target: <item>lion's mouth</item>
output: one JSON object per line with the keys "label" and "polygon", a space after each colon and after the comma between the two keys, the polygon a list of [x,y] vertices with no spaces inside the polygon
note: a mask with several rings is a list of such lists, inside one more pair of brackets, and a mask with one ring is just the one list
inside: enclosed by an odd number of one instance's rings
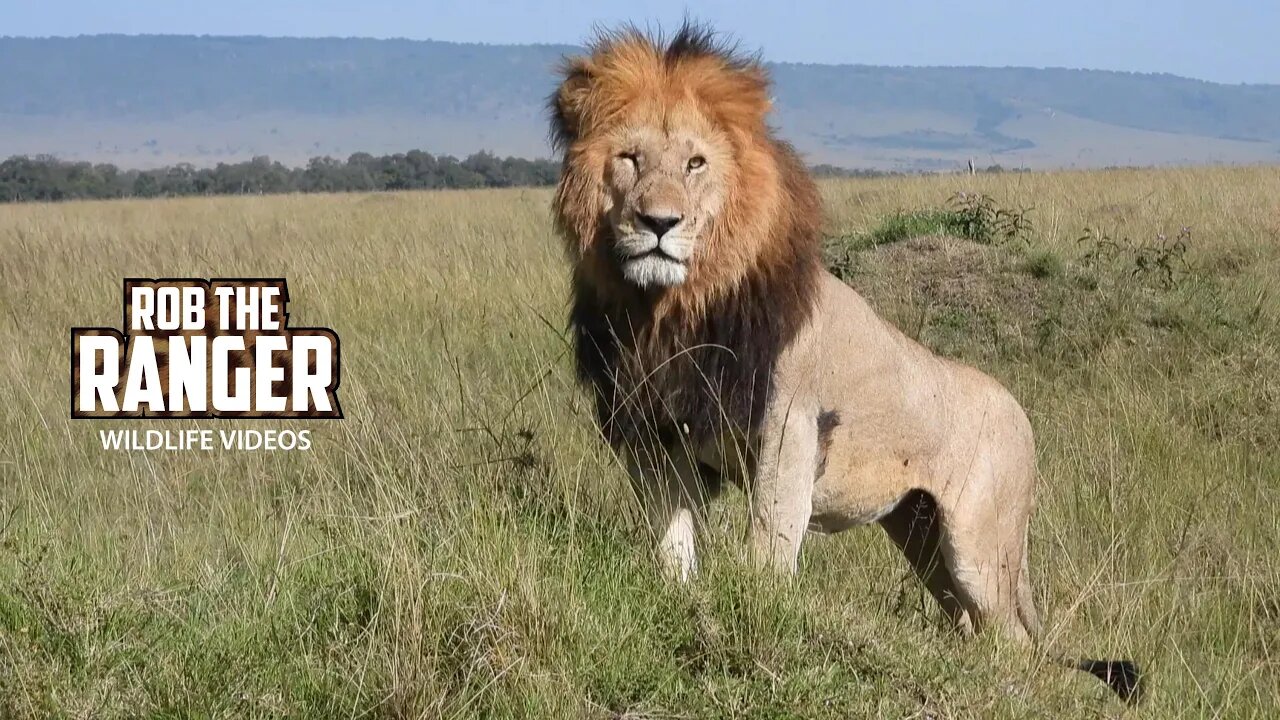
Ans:
{"label": "lion's mouth", "polygon": [[651,249],[629,257],[625,259],[631,261],[651,258],[663,260],[682,265],[684,265],[685,261],[675,257],[664,250],[659,245]]}
{"label": "lion's mouth", "polygon": [[688,268],[685,261],[676,258],[658,246],[642,252],[622,258],[621,267],[624,276],[631,282],[641,287],[668,287],[681,284],[687,277]]}

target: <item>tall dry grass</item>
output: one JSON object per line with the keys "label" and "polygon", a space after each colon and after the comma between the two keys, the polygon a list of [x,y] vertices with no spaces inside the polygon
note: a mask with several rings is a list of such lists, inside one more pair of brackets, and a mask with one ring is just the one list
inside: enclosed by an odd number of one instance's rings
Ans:
{"label": "tall dry grass", "polygon": [[[731,496],[712,511],[703,577],[686,589],[657,581],[622,471],[599,443],[565,349],[566,272],[550,228],[545,190],[178,200],[7,206],[0,212],[0,692],[0,717],[784,717],[997,717],[1115,715],[1122,711],[1101,685],[987,637],[966,643],[948,635],[906,566],[875,527],[810,541],[793,583],[760,576],[738,563],[741,499]],[[1041,484],[1032,542],[1034,581],[1055,652],[1134,658],[1149,671],[1150,697],[1134,716],[1272,716],[1278,711],[1280,614],[1280,297],[1280,168],[1246,168],[905,178],[824,183],[833,251],[903,211],[942,206],[955,190],[988,192],[1004,207],[1034,207],[1028,239],[991,246],[951,240],[909,241],[849,251],[840,272],[888,316],[938,350],[974,363],[1003,380],[1025,404],[1039,435]],[[310,452],[103,452],[95,431],[111,424],[67,419],[69,327],[118,324],[123,276],[287,276],[292,324],[332,326],[342,338],[342,422],[246,423],[314,431]],[[1144,247],[1189,226],[1192,237],[1174,282],[1135,268],[1135,250],[1087,263],[1086,227],[1128,249]],[[168,422],[138,428],[234,427],[226,421]]]}

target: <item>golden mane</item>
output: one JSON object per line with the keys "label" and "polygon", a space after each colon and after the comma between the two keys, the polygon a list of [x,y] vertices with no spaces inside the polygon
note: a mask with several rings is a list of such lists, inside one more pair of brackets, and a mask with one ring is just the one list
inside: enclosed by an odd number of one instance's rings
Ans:
{"label": "golden mane", "polygon": [[[816,188],[792,147],[774,137],[766,121],[770,108],[768,75],[757,59],[739,54],[705,29],[685,24],[668,42],[630,28],[600,35],[584,55],[564,62],[562,83],[550,99],[552,139],[565,158],[552,209],[573,266],[574,306],[570,319],[577,331],[579,374],[596,388],[605,430],[630,435],[641,425],[662,431],[676,425],[704,434],[723,431],[723,420],[748,430],[760,416],[775,360],[811,313],[819,268],[821,207]],[[676,104],[690,105],[727,138],[734,157],[723,210],[699,239],[702,248],[684,284],[657,292],[642,291],[624,281],[611,255],[604,170],[612,155],[609,134],[624,123],[661,122]]]}
{"label": "golden mane", "polygon": [[756,59],[739,55],[733,47],[717,42],[708,30],[685,25],[669,43],[631,28],[602,34],[588,47],[589,55],[570,58],[561,67],[564,81],[552,99],[553,139],[559,149],[567,149],[575,140],[598,133],[616,124],[628,108],[645,103],[671,103],[691,98],[723,128],[757,137],[766,135],[765,116],[770,108],[767,74]]}

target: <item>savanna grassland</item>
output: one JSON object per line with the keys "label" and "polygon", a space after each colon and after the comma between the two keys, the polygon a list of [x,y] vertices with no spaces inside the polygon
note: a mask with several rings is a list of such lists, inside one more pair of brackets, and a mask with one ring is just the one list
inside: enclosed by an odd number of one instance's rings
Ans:
{"label": "savanna grassland", "polygon": [[[624,472],[601,446],[566,352],[566,272],[542,190],[198,199],[3,206],[0,219],[0,717],[416,717],[1274,717],[1280,713],[1280,174],[1280,167],[905,178],[825,183],[829,263],[910,335],[1001,378],[1024,403],[1039,436],[1039,509],[1032,527],[1032,571],[1052,653],[1136,659],[1147,670],[1148,700],[1128,711],[1097,681],[985,636],[965,642],[940,629],[938,612],[877,527],[811,539],[791,582],[756,573],[739,559],[742,495],[733,491],[711,511],[702,576],[688,588],[658,581]],[[330,326],[342,336],[342,422],[242,422],[243,427],[313,429],[309,452],[112,452],[101,449],[96,431],[114,424],[68,420],[68,328],[119,323],[122,277],[287,276],[292,324]],[[965,220],[998,220],[951,199],[957,191],[986,193],[997,207],[1029,221],[1006,234]],[[234,427],[225,421],[138,422],[136,428]]]}

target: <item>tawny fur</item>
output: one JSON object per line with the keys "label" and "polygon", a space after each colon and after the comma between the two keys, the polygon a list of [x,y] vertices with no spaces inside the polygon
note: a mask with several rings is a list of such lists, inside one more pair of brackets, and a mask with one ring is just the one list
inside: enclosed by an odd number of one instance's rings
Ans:
{"label": "tawny fur", "polygon": [[[765,122],[769,109],[767,76],[759,64],[716,44],[708,32],[686,26],[668,44],[631,30],[605,35],[583,56],[566,62],[562,84],[551,99],[553,137],[565,158],[553,206],[572,266],[579,376],[595,390],[600,424],[627,464],[658,540],[659,554],[670,573],[685,580],[696,571],[695,531],[704,504],[716,491],[708,476],[741,477],[750,497],[749,548],[758,562],[794,573],[805,534],[878,522],[903,551],[956,627],[968,633],[989,625],[1023,641],[1040,630],[1028,577],[1027,536],[1035,483],[1033,437],[1026,415],[1011,394],[985,374],[936,356],[877,317],[859,294],[822,269],[819,259],[821,210],[816,187],[790,147],[775,138]],[[675,223],[664,233],[649,229],[658,214]]]}

